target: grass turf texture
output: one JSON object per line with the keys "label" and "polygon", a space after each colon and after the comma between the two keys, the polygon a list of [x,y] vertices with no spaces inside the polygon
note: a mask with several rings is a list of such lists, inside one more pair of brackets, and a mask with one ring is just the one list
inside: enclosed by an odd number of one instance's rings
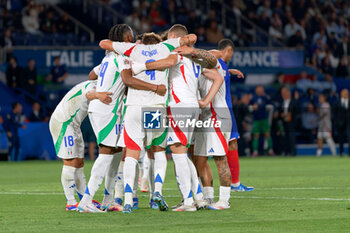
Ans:
{"label": "grass turf texture", "polygon": [[[301,158],[273,158],[241,159],[241,179],[244,184],[255,186],[256,190],[248,193],[232,193],[231,200],[231,209],[220,211],[204,210],[192,213],[161,212],[148,208],[149,194],[139,194],[140,200],[140,209],[135,211],[131,214],[124,214],[117,212],[102,214],[96,214],[69,212],[65,212],[65,199],[60,182],[61,162],[34,161],[19,163],[0,162],[0,232],[328,232],[350,232],[350,205],[349,158],[311,157]],[[174,175],[173,164],[171,160],[168,164],[167,175],[164,188],[164,196],[170,206],[178,204],[181,200]],[[214,176],[215,194],[218,195],[218,179],[214,162],[210,161]],[[92,163],[88,161],[85,168],[85,173],[89,176]],[[102,186],[94,199],[101,201],[102,197]]]}

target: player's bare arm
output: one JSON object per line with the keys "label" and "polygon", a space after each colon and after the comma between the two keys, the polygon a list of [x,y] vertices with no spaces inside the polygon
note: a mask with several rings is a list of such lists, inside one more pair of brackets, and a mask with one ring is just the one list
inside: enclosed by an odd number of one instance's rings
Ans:
{"label": "player's bare arm", "polygon": [[180,38],[180,46],[189,45],[193,45],[195,44],[197,40],[197,36],[194,34],[191,34],[184,36]]}
{"label": "player's bare arm", "polygon": [[88,80],[97,80],[98,76],[95,72],[94,70],[91,70],[88,76]]}
{"label": "player's bare arm", "polygon": [[182,46],[173,51],[175,51],[182,55],[187,56],[189,56],[197,61],[205,68],[211,69],[216,67],[217,63],[217,61],[216,57],[209,52],[205,50],[201,49],[197,49],[192,47],[186,46]]}
{"label": "player's bare arm", "polygon": [[207,78],[213,81],[213,82],[209,91],[206,97],[202,100],[200,100],[198,101],[200,108],[205,108],[214,98],[216,94],[219,90],[224,81],[224,79],[217,70],[218,69],[204,69],[203,71],[203,75]]}
{"label": "player's bare arm", "polygon": [[99,45],[102,49],[110,51],[114,51],[113,46],[113,42],[111,40],[105,39],[106,40],[101,40],[99,44]]}
{"label": "player's bare arm", "polygon": [[86,98],[91,101],[91,100],[98,99],[102,102],[106,104],[108,104],[112,102],[112,98],[109,96],[113,94],[112,92],[104,92],[88,91],[90,92],[86,93]]}
{"label": "player's bare arm", "polygon": [[122,79],[125,85],[132,88],[140,90],[147,90],[152,91],[159,95],[164,96],[166,93],[166,89],[165,85],[156,85],[149,83],[143,81],[135,78],[132,76],[132,72],[131,69],[124,69],[121,73]]}
{"label": "player's bare arm", "polygon": [[174,66],[178,63],[178,55],[174,54],[171,54],[166,58],[158,60],[153,62],[149,62],[144,64],[138,63],[133,61],[132,64],[132,70],[135,75],[136,75],[146,70],[162,70],[173,67]]}
{"label": "player's bare arm", "polygon": [[230,74],[235,75],[239,78],[244,78],[244,77],[243,73],[239,70],[235,69],[229,69]]}

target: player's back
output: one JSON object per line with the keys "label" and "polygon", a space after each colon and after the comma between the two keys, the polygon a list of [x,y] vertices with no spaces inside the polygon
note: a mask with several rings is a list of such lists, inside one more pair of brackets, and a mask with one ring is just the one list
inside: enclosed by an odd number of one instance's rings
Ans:
{"label": "player's back", "polygon": [[180,57],[180,62],[176,65],[170,69],[169,75],[170,91],[171,91],[170,98],[170,104],[173,104],[181,102],[186,103],[197,103],[197,99],[198,81],[202,71],[201,65],[197,63],[186,57],[179,55]]}
{"label": "player's back", "polygon": [[[223,82],[219,89],[219,90],[212,101],[209,109],[207,108],[203,111],[204,115],[210,116],[216,114],[220,116],[222,118],[231,118],[231,117],[228,106],[226,102],[226,89],[225,82]],[[201,74],[199,85],[200,94],[203,99],[208,93],[212,85],[213,81],[209,79],[202,75]],[[218,70],[220,75],[224,78],[224,71],[221,66]]]}
{"label": "player's back", "polygon": [[[159,44],[147,45],[140,44],[135,47],[129,57],[134,61],[142,64],[155,61],[169,57],[170,51],[164,44],[160,43]],[[140,90],[129,88],[128,91],[128,95],[126,105],[143,105],[141,106],[150,105],[165,104],[167,99],[168,94],[161,96],[152,91]],[[169,69],[163,70],[151,70],[142,72],[134,77],[143,81],[157,85],[161,85],[162,84],[168,87],[168,80]]]}
{"label": "player's back", "polygon": [[118,107],[122,101],[124,97],[125,90],[125,86],[120,75],[122,67],[129,66],[129,58],[122,56],[118,55],[113,52],[109,52],[102,60],[97,81],[96,92],[112,92],[111,99],[112,97],[112,101],[110,104],[106,104],[97,99],[90,102],[89,108],[89,112],[95,112],[103,114],[113,113],[111,112],[115,111],[116,113]]}
{"label": "player's back", "polygon": [[81,83],[80,83],[73,87],[63,98],[57,106],[52,115],[52,119],[53,118],[60,122],[66,122],[71,120],[74,124],[80,125],[83,119],[86,117],[88,108],[89,102],[85,95],[89,90],[93,90],[96,85],[96,81],[86,81]]}

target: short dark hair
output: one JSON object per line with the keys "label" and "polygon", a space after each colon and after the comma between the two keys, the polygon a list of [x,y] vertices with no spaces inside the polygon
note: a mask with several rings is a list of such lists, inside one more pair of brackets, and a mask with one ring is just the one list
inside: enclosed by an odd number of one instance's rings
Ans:
{"label": "short dark hair", "polygon": [[142,42],[143,34],[138,34],[136,37],[136,41],[139,40],[141,40]]}
{"label": "short dark hair", "polygon": [[233,49],[234,49],[234,43],[229,39],[223,39],[219,41],[218,46],[218,50],[222,50],[229,46]]}
{"label": "short dark hair", "polygon": [[60,59],[60,56],[56,56],[52,59],[57,60],[55,59]]}
{"label": "short dark hair", "polygon": [[180,37],[184,36],[188,34],[188,30],[187,30],[186,26],[185,26],[181,24],[177,24],[173,25],[168,31],[168,35],[170,33],[174,33],[178,36]]}
{"label": "short dark hair", "polygon": [[108,35],[108,39],[113,40],[111,41],[122,42],[124,41],[124,37],[127,33],[131,33],[132,31],[132,30],[129,25],[125,24],[115,24],[110,30]]}
{"label": "short dark hair", "polygon": [[161,42],[162,41],[160,36],[152,32],[150,33],[144,33],[142,39],[142,43],[145,45],[156,44]]}

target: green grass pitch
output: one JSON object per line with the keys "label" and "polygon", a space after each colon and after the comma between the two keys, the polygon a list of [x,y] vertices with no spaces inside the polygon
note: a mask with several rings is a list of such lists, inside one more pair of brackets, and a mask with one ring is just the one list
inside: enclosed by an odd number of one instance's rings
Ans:
{"label": "green grass pitch", "polygon": [[[350,159],[325,157],[319,158],[312,157],[292,158],[262,158],[253,159],[241,158],[241,180],[244,184],[255,186],[256,190],[248,193],[232,193],[231,200],[231,209],[220,211],[203,210],[192,213],[159,212],[148,208],[148,194],[139,194],[140,200],[140,209],[130,214],[123,214],[119,212],[100,214],[95,214],[72,212],[65,212],[65,200],[60,182],[61,162],[34,161],[18,163],[12,163],[4,162],[0,163],[0,232],[130,232],[318,232],[350,232]],[[173,163],[169,160],[164,189],[164,195],[169,206],[177,204],[181,200],[174,175]],[[216,196],[218,195],[218,185],[217,172],[214,164],[211,160],[210,164],[213,170]],[[89,176],[92,163],[88,161],[85,168],[85,173]],[[102,186],[94,199],[101,201],[102,197]]]}

